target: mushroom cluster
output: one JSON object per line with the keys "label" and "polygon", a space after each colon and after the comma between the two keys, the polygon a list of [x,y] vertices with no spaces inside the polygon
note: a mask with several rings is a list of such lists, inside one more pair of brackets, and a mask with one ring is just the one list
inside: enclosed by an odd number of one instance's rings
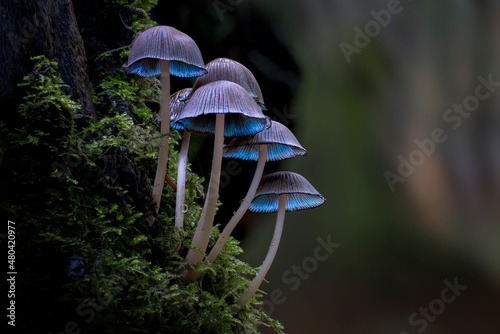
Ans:
{"label": "mushroom cluster", "polygon": [[[259,271],[246,292],[237,300],[236,305],[243,307],[252,298],[262,282],[276,254],[283,227],[285,212],[313,208],[321,205],[326,201],[305,178],[293,172],[278,172],[262,177],[266,161],[276,161],[306,155],[306,151],[287,127],[271,119],[264,114],[266,110],[261,90],[253,74],[243,65],[231,59],[219,58],[204,65],[200,50],[189,36],[171,27],[157,26],[144,31],[132,43],[128,61],[124,66],[125,72],[145,76],[161,75],[162,93],[158,118],[161,122],[162,139],[158,157],[158,165],[152,195],[156,211],[158,211],[166,174],[168,159],[168,139],[170,126],[184,133],[179,154],[176,191],[176,209],[174,234],[183,228],[187,156],[191,133],[203,133],[214,135],[214,143],[211,172],[208,190],[200,217],[186,257],[187,263],[192,264],[203,261],[214,262],[217,258],[233,230],[247,210],[266,213],[277,212],[276,226],[268,253]],[[254,178],[245,197],[208,254],[206,253],[215,219],[221,171],[222,158],[242,159],[257,162]],[[192,88],[186,88],[170,96],[169,74],[184,77],[198,77]],[[184,282],[188,283],[204,275],[186,269]],[[225,147],[224,140],[227,136],[232,138]]]}

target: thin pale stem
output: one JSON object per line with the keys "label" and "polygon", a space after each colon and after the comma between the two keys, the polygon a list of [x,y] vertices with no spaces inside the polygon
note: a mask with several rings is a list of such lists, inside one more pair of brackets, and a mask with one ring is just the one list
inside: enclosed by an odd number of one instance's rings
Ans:
{"label": "thin pale stem", "polygon": [[199,222],[194,235],[191,245],[202,250],[203,251],[198,251],[191,249],[188,252],[186,259],[188,263],[196,263],[201,261],[205,250],[209,242],[210,234],[213,224],[219,192],[219,187],[221,171],[222,154],[224,139],[224,114],[216,114],[216,120],[214,144],[212,167],[209,185],[208,192]]}
{"label": "thin pale stem", "polygon": [[161,132],[162,136],[158,156],[158,161],[155,179],[152,194],[153,200],[156,204],[156,212],[158,212],[162,193],[165,181],[165,177],[168,159],[169,147],[170,114],[169,102],[170,96],[170,80],[169,61],[161,60],[161,99],[160,103],[161,125]]}
{"label": "thin pale stem", "polygon": [[209,254],[207,258],[209,262],[213,262],[217,257],[222,249],[224,245],[234,229],[245,213],[250,205],[254,197],[262,176],[266,160],[267,160],[267,144],[261,144],[259,148],[259,157],[257,163],[257,165],[252,182],[246,195],[241,204],[221,233],[217,241]]}
{"label": "thin pale stem", "polygon": [[260,286],[264,279],[273,261],[277,251],[279,244],[283,228],[286,209],[286,194],[280,194],[279,199],[278,210],[276,224],[274,232],[268,252],[264,261],[262,265],[254,279],[248,289],[240,298],[236,303],[238,306],[242,307],[247,304],[254,295]]}
{"label": "thin pale stem", "polygon": [[187,164],[187,158],[189,147],[191,132],[184,130],[178,162],[177,179],[176,204],[175,230],[176,232],[179,228],[183,228],[184,213],[185,191],[186,172]]}

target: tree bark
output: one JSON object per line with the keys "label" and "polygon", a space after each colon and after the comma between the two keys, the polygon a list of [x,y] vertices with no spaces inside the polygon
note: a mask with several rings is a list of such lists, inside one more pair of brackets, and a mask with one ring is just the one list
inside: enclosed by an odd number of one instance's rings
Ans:
{"label": "tree bark", "polygon": [[29,61],[31,57],[43,54],[50,59],[55,59],[59,64],[59,70],[64,81],[68,86],[66,92],[82,105],[82,114],[95,118],[95,108],[92,102],[91,90],[87,72],[87,61],[83,41],[79,31],[72,0],[15,0],[13,1],[2,1],[0,8],[0,36],[4,36],[0,41],[0,104],[3,110],[0,115],[2,119],[10,118],[21,101],[20,92],[17,88],[17,84],[31,71],[33,64]]}

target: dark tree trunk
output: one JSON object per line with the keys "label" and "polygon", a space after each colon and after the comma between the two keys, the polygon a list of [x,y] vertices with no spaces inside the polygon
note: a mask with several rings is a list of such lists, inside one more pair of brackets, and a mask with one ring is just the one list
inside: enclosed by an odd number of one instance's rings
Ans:
{"label": "dark tree trunk", "polygon": [[64,81],[68,86],[67,93],[82,105],[82,114],[95,118],[95,110],[92,100],[90,85],[87,72],[87,61],[83,41],[79,31],[72,0],[2,0],[0,7],[0,37],[0,91],[0,104],[2,109],[1,118],[8,119],[21,101],[16,85],[31,71],[33,64],[29,61],[31,57],[43,54],[51,59],[55,59],[59,64],[59,70]]}

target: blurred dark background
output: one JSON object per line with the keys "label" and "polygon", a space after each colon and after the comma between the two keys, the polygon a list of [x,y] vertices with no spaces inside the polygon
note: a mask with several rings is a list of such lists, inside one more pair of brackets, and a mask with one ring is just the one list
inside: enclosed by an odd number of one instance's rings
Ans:
{"label": "blurred dark background", "polygon": [[[287,214],[285,230],[275,262],[261,288],[266,292],[264,307],[284,324],[286,333],[498,333],[500,304],[500,191],[500,92],[494,91],[476,107],[473,100],[480,77],[499,82],[500,8],[495,1],[303,1],[233,1],[183,2],[171,7],[169,2],[161,0],[152,17],[161,24],[174,25],[194,38],[207,61],[219,57],[233,58],[248,67],[258,79],[271,117],[289,126],[308,152],[308,156],[269,166],[266,171],[289,170],[303,174],[327,199],[327,204],[317,209]],[[276,215],[247,215],[242,228],[237,234],[245,251],[243,259],[258,267],[266,254]],[[242,172],[231,177],[231,184],[220,192],[224,206],[215,221],[222,224],[243,196],[252,173],[253,164],[242,164]],[[447,140],[435,144],[430,155],[418,156],[415,140],[426,143],[438,127],[443,130]],[[197,150],[208,154],[192,160],[193,168],[207,174],[211,156],[210,139]],[[340,244],[325,261],[314,258],[319,239]],[[443,118],[460,115],[446,110],[469,101],[474,110],[453,121]],[[407,177],[396,179],[401,162],[400,157],[415,162],[414,171]],[[448,284],[460,285],[462,289],[452,303],[445,302]],[[392,175],[393,186],[388,185],[387,175]]]}

